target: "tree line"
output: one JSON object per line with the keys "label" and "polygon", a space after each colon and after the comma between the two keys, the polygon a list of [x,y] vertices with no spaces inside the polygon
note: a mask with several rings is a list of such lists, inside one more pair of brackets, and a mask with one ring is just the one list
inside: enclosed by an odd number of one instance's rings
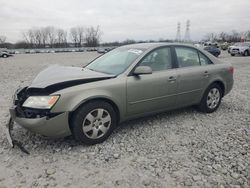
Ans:
{"label": "tree line", "polygon": [[99,26],[95,27],[92,26],[88,27],[79,26],[73,27],[68,31],[64,29],[51,26],[46,26],[48,27],[31,28],[26,31],[22,33],[23,40],[13,44],[6,42],[6,37],[0,35],[0,47],[15,48],[55,48],[78,47],[84,47],[82,46],[91,47],[97,47],[100,43],[102,33]]}
{"label": "tree line", "polygon": [[234,30],[230,32],[213,33],[209,33],[204,36],[204,40],[206,41],[217,42],[227,42],[231,43],[236,42],[240,42],[248,40],[250,40],[250,31],[240,32]]}
{"label": "tree line", "polygon": [[[100,42],[102,33],[99,26],[95,27],[91,26],[92,27],[83,27],[81,26],[73,27],[67,31],[63,29],[50,26],[46,26],[48,27],[32,28],[22,33],[23,40],[18,42],[14,44],[6,42],[7,40],[5,36],[0,36],[0,48],[18,49],[19,48],[54,48],[77,47],[84,47],[82,46],[91,47],[96,47],[100,45]],[[250,31],[240,32],[234,30],[230,32],[212,33],[208,33],[204,36],[203,41],[220,42],[228,42],[232,43],[235,42],[239,42],[247,40],[250,40]],[[141,40],[137,41],[132,39],[127,39],[123,41],[118,41],[102,43],[101,45],[106,46],[119,46],[128,44],[150,42],[174,42],[174,40],[163,39],[155,40]]]}

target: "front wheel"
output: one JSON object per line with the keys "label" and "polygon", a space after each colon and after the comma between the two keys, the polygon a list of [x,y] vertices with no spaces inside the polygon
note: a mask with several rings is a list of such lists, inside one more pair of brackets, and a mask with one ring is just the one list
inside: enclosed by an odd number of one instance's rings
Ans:
{"label": "front wheel", "polygon": [[199,110],[206,113],[211,113],[217,110],[220,105],[222,97],[222,91],[221,87],[217,84],[213,84],[209,86],[205,92],[201,101],[199,105]]}
{"label": "front wheel", "polygon": [[235,56],[235,54],[231,54],[231,56]]}
{"label": "front wheel", "polygon": [[4,58],[6,58],[9,57],[5,54],[4,53],[2,57]]}
{"label": "front wheel", "polygon": [[90,145],[100,143],[107,139],[113,131],[116,126],[117,122],[117,119],[116,114],[113,108],[109,103],[102,101],[93,101],[88,103],[87,103],[82,106],[74,113],[72,118],[71,125],[72,134],[74,135],[75,139],[85,144]]}

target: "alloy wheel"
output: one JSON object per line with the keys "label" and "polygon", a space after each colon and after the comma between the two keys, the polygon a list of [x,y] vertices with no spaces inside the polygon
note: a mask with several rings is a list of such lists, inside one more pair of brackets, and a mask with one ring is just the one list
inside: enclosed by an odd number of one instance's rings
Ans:
{"label": "alloy wheel", "polygon": [[216,88],[212,88],[209,92],[207,98],[207,104],[208,108],[213,109],[217,107],[220,101],[220,96],[221,98],[220,91]]}
{"label": "alloy wheel", "polygon": [[100,108],[96,109],[95,109],[88,113],[84,119],[82,126],[83,132],[87,137],[92,139],[96,139],[100,138],[106,134],[110,127],[111,123],[111,117],[108,111],[104,109]]}

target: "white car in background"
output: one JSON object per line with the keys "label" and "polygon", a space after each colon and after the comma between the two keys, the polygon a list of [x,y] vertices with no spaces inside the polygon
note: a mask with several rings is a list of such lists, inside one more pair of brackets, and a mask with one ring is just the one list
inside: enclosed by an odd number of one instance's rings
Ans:
{"label": "white car in background", "polygon": [[8,51],[1,51],[0,49],[0,57],[6,58],[12,56]]}
{"label": "white car in background", "polygon": [[249,56],[250,54],[250,42],[244,42],[240,43],[235,43],[232,47],[231,45],[228,49],[228,52],[232,55],[230,56],[235,56],[237,54],[245,56]]}

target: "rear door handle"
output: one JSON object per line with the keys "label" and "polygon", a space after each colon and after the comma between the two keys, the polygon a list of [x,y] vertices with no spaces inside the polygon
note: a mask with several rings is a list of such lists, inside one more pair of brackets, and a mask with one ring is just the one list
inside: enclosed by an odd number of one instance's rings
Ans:
{"label": "rear door handle", "polygon": [[176,77],[172,76],[171,76],[168,78],[169,82],[172,82],[176,81]]}

